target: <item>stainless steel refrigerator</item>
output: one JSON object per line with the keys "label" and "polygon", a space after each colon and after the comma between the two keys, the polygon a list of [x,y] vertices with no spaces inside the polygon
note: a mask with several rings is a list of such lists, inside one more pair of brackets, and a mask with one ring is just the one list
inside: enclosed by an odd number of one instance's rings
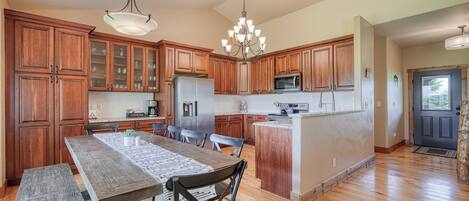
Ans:
{"label": "stainless steel refrigerator", "polygon": [[211,134],[213,133],[215,128],[214,117],[214,85],[212,79],[207,79],[190,77],[178,76],[175,81],[175,115],[176,113],[175,125],[183,128]]}

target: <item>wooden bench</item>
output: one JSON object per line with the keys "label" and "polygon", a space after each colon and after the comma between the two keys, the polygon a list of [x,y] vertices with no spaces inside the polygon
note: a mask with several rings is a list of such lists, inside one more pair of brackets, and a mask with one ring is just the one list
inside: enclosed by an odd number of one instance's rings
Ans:
{"label": "wooden bench", "polygon": [[83,197],[71,171],[70,167],[66,164],[58,164],[49,166],[25,170],[23,174],[16,200],[19,201],[39,201],[37,200],[46,201],[84,201]]}

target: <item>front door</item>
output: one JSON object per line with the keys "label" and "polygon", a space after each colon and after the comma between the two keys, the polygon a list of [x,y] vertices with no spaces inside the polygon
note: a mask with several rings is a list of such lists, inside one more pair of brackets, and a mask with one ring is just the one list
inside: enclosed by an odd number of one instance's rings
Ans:
{"label": "front door", "polygon": [[452,69],[450,70],[444,70],[421,72],[414,73],[413,80],[413,90],[414,136],[415,145],[420,145],[441,148],[456,149],[457,145],[458,118],[461,100],[461,73],[460,69]]}

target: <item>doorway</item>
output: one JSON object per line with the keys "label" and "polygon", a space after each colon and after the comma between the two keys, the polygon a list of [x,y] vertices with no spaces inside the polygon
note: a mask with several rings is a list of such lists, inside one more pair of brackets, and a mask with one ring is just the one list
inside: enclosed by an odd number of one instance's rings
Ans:
{"label": "doorway", "polygon": [[417,72],[413,73],[413,120],[414,128],[413,130],[414,144],[424,146],[451,149],[456,149],[457,145],[458,119],[461,101],[461,69],[448,69],[446,70],[441,70]]}

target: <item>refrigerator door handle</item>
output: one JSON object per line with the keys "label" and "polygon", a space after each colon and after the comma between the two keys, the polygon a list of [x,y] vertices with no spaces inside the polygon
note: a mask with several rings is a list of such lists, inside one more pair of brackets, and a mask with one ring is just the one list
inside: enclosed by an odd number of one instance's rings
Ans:
{"label": "refrigerator door handle", "polygon": [[199,102],[195,101],[195,116],[198,116],[198,103]]}

